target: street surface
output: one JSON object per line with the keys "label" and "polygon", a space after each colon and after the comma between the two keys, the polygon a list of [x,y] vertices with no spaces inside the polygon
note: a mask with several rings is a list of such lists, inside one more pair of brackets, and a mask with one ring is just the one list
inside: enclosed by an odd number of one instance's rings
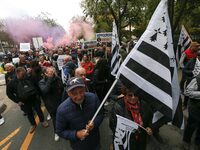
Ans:
{"label": "street surface", "polygon": [[[43,128],[39,122],[38,126],[33,134],[29,134],[29,130],[30,126],[28,121],[26,117],[17,105],[7,98],[4,77],[4,75],[0,74],[0,101],[4,103],[8,106],[6,110],[2,115],[5,119],[5,123],[0,128],[0,149],[5,150],[44,150],[69,150],[71,149],[68,141],[64,139],[61,139],[57,142],[54,141],[54,136],[52,124],[51,119],[49,122],[50,126],[47,128]],[[160,130],[160,134],[163,139],[164,143],[162,144],[158,143],[155,138],[151,136],[148,145],[147,150],[182,150],[182,135],[183,131],[173,126],[169,125],[164,125]],[[101,134],[101,150],[109,150],[112,142],[112,133],[108,125],[108,113],[105,117],[103,122],[100,128]],[[44,107],[41,108],[44,110],[45,117],[46,119],[47,113]],[[112,106],[112,102],[106,109],[110,110]],[[36,115],[36,119],[38,123],[38,119]]]}

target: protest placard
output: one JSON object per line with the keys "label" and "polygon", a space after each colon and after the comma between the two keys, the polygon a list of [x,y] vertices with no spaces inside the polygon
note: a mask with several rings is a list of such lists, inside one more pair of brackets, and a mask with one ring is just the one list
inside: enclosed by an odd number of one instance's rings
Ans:
{"label": "protest placard", "polygon": [[29,50],[30,50],[30,43],[20,43],[20,51],[24,51],[25,52]]}

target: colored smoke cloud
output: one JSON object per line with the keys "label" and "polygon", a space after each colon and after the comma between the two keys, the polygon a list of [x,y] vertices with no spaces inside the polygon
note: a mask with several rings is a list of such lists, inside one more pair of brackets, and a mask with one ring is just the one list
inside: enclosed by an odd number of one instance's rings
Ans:
{"label": "colored smoke cloud", "polygon": [[69,29],[69,33],[72,37],[72,39],[77,40],[77,37],[78,39],[81,35],[84,39],[88,40],[91,40],[93,38],[94,34],[93,29],[91,24],[81,20],[82,19],[77,19],[71,23]]}
{"label": "colored smoke cloud", "polygon": [[76,42],[80,37],[86,39],[84,40],[89,40],[93,38],[94,36],[92,25],[81,20],[82,19],[77,19],[71,22],[67,33],[61,26],[57,26],[51,27],[41,20],[32,18],[30,17],[26,17],[24,18],[10,18],[6,19],[4,23],[5,27],[4,26],[4,31],[8,33],[9,35],[17,44],[25,42],[32,42],[32,38],[35,37],[42,37],[44,42],[44,47],[50,49],[54,49],[52,48],[64,45],[68,45],[73,42]]}
{"label": "colored smoke cloud", "polygon": [[46,41],[46,42],[43,43],[43,45],[45,48],[52,49],[54,48],[53,39],[52,37],[48,37]]}
{"label": "colored smoke cloud", "polygon": [[9,18],[5,20],[5,27],[4,29],[9,35],[16,43],[25,42],[31,42],[32,38],[35,37],[41,37],[45,40],[47,40],[48,37],[53,37],[53,42],[55,43],[61,38],[64,36],[65,32],[63,28],[58,26],[56,27],[50,27],[45,23],[38,19],[34,19],[29,17],[25,17],[27,18],[22,18],[18,19],[14,18]]}

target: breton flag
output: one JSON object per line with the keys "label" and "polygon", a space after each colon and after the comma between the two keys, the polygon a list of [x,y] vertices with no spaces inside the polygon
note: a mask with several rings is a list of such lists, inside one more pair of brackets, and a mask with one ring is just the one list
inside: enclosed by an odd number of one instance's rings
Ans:
{"label": "breton flag", "polygon": [[184,50],[188,49],[192,41],[192,40],[189,35],[187,31],[184,26],[183,24],[181,30],[178,43],[176,52],[176,56],[177,62],[179,62],[181,55]]}
{"label": "breton flag", "polygon": [[136,124],[135,122],[118,115],[117,116],[117,124],[115,132],[114,142],[114,146],[115,150],[130,150],[130,145],[129,140],[130,142],[130,137],[131,133],[134,133],[138,128],[137,122]]}
{"label": "breton flag", "polygon": [[120,66],[120,62],[119,49],[119,40],[118,36],[117,29],[115,22],[113,22],[112,38],[112,49],[111,54],[112,52],[111,67],[111,73],[113,76],[117,76],[116,75],[118,71]]}
{"label": "breton flag", "polygon": [[121,66],[118,72],[117,76],[122,82],[124,84],[136,94],[140,96],[156,109],[158,111],[168,118],[172,119],[173,102],[172,99],[172,80],[170,66],[170,56],[168,51],[169,47],[169,38],[173,38],[169,35],[170,24],[168,21],[168,13],[167,0],[161,0],[150,21],[148,26],[146,30],[141,37],[124,61]]}

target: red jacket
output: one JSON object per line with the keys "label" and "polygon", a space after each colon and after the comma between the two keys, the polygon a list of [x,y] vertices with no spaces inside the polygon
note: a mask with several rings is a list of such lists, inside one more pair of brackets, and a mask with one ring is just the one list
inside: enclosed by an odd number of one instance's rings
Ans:
{"label": "red jacket", "polygon": [[191,49],[187,48],[189,49],[187,49],[184,51],[186,55],[186,61],[188,62],[190,59],[195,58],[196,58],[197,54],[192,52]]}
{"label": "red jacket", "polygon": [[86,73],[87,75],[93,73],[94,68],[94,64],[93,63],[89,61],[90,62],[81,62],[81,66],[85,69],[86,69]]}

